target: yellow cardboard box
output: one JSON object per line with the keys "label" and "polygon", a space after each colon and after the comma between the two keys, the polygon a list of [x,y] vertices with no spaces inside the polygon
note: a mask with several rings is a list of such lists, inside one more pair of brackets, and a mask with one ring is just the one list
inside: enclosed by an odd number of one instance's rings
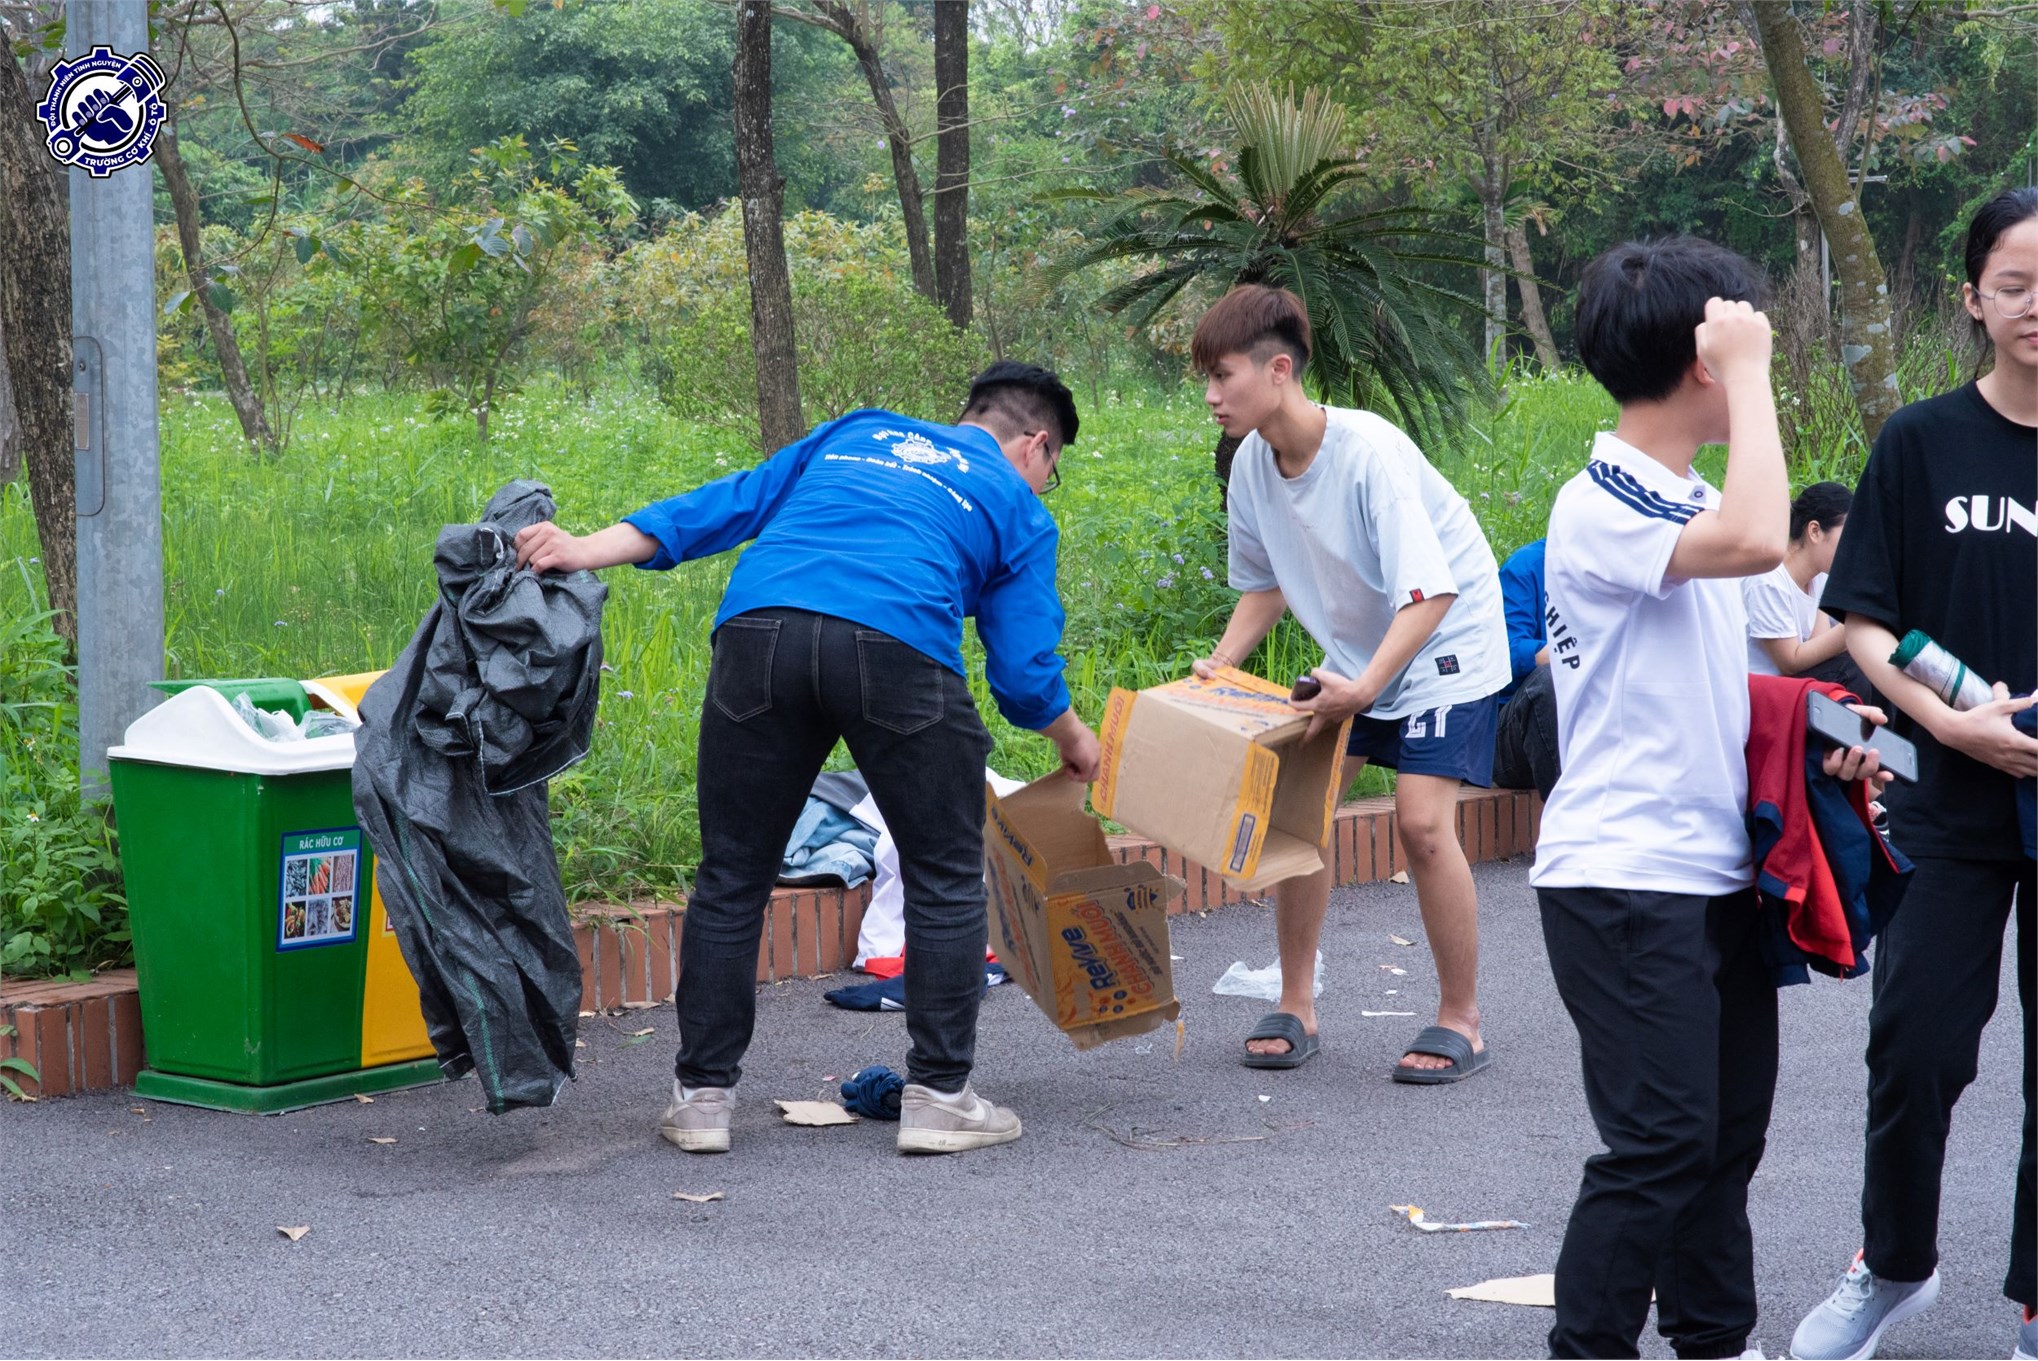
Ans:
{"label": "yellow cardboard box", "polygon": [[1226,882],[1248,892],[1322,868],[1342,790],[1340,773],[1350,720],[1306,739],[1309,719],[1288,705],[1289,688],[1225,667],[1209,680],[1190,677],[1138,692],[1113,690],[1100,729],[1102,758],[1091,802],[1097,812],[1217,872]]}
{"label": "yellow cardboard box", "polygon": [[1166,904],[1184,886],[1145,862],[1114,863],[1101,825],[1083,809],[1084,788],[1057,772],[1001,798],[986,787],[986,859],[992,947],[1014,980],[1081,1050],[1116,1038],[1148,1032],[1176,1019],[1181,1006],[1173,995]]}

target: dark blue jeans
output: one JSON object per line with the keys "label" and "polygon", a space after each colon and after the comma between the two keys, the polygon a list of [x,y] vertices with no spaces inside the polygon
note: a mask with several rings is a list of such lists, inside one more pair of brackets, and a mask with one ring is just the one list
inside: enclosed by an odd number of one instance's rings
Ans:
{"label": "dark blue jeans", "polygon": [[696,793],[704,853],[684,916],[677,1008],[681,1039],[676,1074],[686,1087],[734,1086],[754,1028],[756,963],[767,905],[788,839],[816,776],[839,739],[845,741],[897,844],[905,898],[908,1079],[948,1093],[963,1089],[971,1071],[984,972],[987,926],[983,862],[984,766],[992,744],[963,677],[887,634],[837,618],[791,609],[766,609],[729,619],[717,631],[699,738]]}

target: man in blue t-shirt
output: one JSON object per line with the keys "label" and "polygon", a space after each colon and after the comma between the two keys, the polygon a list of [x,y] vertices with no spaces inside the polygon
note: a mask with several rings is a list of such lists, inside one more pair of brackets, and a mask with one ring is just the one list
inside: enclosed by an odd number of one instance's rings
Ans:
{"label": "man in blue t-shirt", "polygon": [[740,1060],[753,1034],[755,965],[765,911],[786,843],[815,777],[838,740],[845,741],[897,842],[905,893],[907,1027],[911,1041],[897,1144],[901,1152],[953,1152],[1012,1141],[1022,1133],[1017,1115],[978,1097],[969,1086],[987,937],[982,851],[984,763],[992,744],[971,697],[960,647],[964,618],[976,618],[990,691],[1007,720],[1051,738],[1071,779],[1090,781],[1098,761],[1098,740],[1072,709],[1058,652],[1064,617],[1056,586],[1057,527],[1039,497],[1058,483],[1058,460],[1079,429],[1072,395],[1052,371],[1004,361],[980,374],[952,427],[866,409],[823,425],[758,466],[639,510],[612,527],[579,538],[545,522],[518,535],[519,563],[541,571],[595,569],[627,563],[662,570],[756,540],[735,566],[714,624],[712,664],[700,722],[697,792],[703,854],[685,916],[677,1010],[682,1043],[661,1136],[688,1152],[726,1152]]}

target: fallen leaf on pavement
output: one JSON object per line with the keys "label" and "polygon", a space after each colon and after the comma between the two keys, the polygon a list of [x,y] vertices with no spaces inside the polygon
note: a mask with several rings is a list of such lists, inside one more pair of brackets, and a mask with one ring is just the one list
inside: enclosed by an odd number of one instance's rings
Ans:
{"label": "fallen leaf on pavement", "polygon": [[780,1108],[786,1123],[807,1126],[830,1126],[857,1123],[857,1118],[838,1103],[808,1100],[778,1100],[775,1104]]}
{"label": "fallen leaf on pavement", "polygon": [[1390,939],[1394,944],[1405,947],[1414,945],[1415,941],[1398,935],[1390,934]]}
{"label": "fallen leaf on pavement", "polygon": [[699,1204],[703,1204],[723,1200],[724,1193],[718,1190],[706,1193],[691,1193],[683,1191],[676,1191],[672,1194],[674,1199]]}
{"label": "fallen leaf on pavement", "polygon": [[398,1142],[396,1138],[392,1137],[371,1137],[367,1140],[372,1144],[381,1145],[393,1145]]}
{"label": "fallen leaf on pavement", "polygon": [[585,1041],[576,1039],[575,1044],[576,1049],[585,1048],[586,1046]]}
{"label": "fallen leaf on pavement", "polygon": [[1174,1062],[1179,1063],[1181,1059],[1185,1045],[1186,1037],[1186,1021],[1178,1016],[1177,1021],[1177,1031],[1174,1049]]}
{"label": "fallen leaf on pavement", "polygon": [[374,1098],[358,1093],[353,1096],[356,1102],[362,1104],[373,1104]]}
{"label": "fallen leaf on pavement", "polygon": [[655,1032],[655,1028],[648,1027],[631,1033],[623,1042],[626,1047],[645,1043]]}
{"label": "fallen leaf on pavement", "polygon": [[1451,1298],[1555,1309],[1553,1272],[1534,1275],[1492,1279],[1467,1287],[1449,1289],[1445,1291]]}
{"label": "fallen leaf on pavement", "polygon": [[310,1225],[292,1227],[278,1226],[276,1231],[293,1243],[300,1241],[310,1232]]}
{"label": "fallen leaf on pavement", "polygon": [[1390,882],[1401,884],[1406,884],[1410,882],[1409,875],[1406,870],[1396,872],[1390,876]]}

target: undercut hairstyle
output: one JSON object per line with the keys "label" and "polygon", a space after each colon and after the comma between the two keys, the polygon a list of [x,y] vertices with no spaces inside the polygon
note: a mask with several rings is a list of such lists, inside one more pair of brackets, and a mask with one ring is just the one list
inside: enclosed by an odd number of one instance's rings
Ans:
{"label": "undercut hairstyle", "polygon": [[1824,481],[1806,487],[1792,502],[1790,517],[1790,537],[1792,541],[1802,540],[1810,525],[1817,525],[1830,532],[1843,524],[1850,512],[1853,493],[1849,487],[1840,482]]}
{"label": "undercut hairstyle", "polygon": [[1705,319],[1705,304],[1712,296],[1762,307],[1768,292],[1765,277],[1757,266],[1733,251],[1693,237],[1680,235],[1649,242],[1627,242],[1602,253],[1586,267],[1578,287],[1576,332],[1581,362],[1617,403],[1660,401],[1674,392],[1697,357],[1694,331]]}
{"label": "undercut hairstyle", "polygon": [[1062,448],[1075,444],[1080,423],[1071,391],[1053,370],[1009,360],[996,362],[975,377],[959,420],[982,425],[1001,441],[1044,430],[1056,436]]}
{"label": "undercut hairstyle", "polygon": [[1263,364],[1276,353],[1290,354],[1298,375],[1308,365],[1312,352],[1311,328],[1303,301],[1292,291],[1260,284],[1244,284],[1234,287],[1214,304],[1198,322],[1191,340],[1191,358],[1197,370],[1206,374],[1224,355],[1245,354],[1256,364]]}

